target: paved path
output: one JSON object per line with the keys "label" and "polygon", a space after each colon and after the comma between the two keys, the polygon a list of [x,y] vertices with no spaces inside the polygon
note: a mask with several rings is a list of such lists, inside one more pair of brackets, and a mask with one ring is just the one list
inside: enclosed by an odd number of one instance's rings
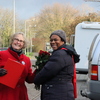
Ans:
{"label": "paved path", "polygon": [[82,74],[77,74],[77,89],[78,97],[74,100],[91,100],[85,97],[82,97],[80,94],[80,90],[83,90],[87,88],[87,83],[88,75]]}
{"label": "paved path", "polygon": [[28,84],[26,83],[28,91],[29,99],[30,100],[40,100],[40,91],[39,91],[34,88],[34,84]]}

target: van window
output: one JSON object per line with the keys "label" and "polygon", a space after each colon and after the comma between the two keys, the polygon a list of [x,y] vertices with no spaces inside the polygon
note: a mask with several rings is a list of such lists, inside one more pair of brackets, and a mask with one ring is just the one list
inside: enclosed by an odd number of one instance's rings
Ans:
{"label": "van window", "polygon": [[88,58],[89,62],[91,60],[91,56],[94,45],[95,42],[97,37],[99,34],[97,34],[94,38],[90,47]]}
{"label": "van window", "polygon": [[70,38],[70,46],[71,44],[74,48],[75,36],[76,35],[71,35]]}

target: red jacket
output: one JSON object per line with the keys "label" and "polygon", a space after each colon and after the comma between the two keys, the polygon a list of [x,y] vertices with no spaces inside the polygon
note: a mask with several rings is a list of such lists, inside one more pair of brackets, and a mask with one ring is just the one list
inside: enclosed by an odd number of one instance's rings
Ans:
{"label": "red jacket", "polygon": [[32,73],[31,63],[29,58],[23,54],[22,53],[19,57],[17,53],[11,50],[10,51],[10,47],[9,49],[4,51],[0,51],[0,67],[4,67],[5,64],[8,58],[10,58],[17,61],[21,63],[24,62],[25,66],[25,68],[15,88],[15,89],[8,87],[2,84],[0,84],[0,100],[29,100],[28,98],[27,89],[25,85],[25,81],[29,83],[32,83],[33,81],[33,79],[35,75],[36,74]]}

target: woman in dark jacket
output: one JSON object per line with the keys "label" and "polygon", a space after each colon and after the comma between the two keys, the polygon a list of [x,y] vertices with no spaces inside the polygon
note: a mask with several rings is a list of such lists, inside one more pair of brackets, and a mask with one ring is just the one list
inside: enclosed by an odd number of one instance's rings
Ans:
{"label": "woman in dark jacket", "polygon": [[42,85],[41,94],[41,100],[74,100],[74,96],[73,89],[72,79],[74,71],[74,62],[72,58],[72,54],[76,54],[77,55],[73,48],[70,48],[72,47],[66,45],[66,36],[65,32],[61,30],[56,30],[58,31],[54,31],[50,36],[50,44],[53,50],[53,52],[50,58],[49,59],[49,60],[40,72],[35,76],[34,81],[35,84],[40,85],[40,84]]}

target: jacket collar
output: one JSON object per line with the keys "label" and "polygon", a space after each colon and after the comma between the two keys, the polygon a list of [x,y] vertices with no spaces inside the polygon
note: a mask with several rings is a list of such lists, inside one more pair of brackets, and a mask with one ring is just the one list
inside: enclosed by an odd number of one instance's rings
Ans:
{"label": "jacket collar", "polygon": [[18,53],[14,51],[9,48],[8,49],[9,53],[15,58],[20,61],[21,60],[23,59],[23,54],[18,55]]}

